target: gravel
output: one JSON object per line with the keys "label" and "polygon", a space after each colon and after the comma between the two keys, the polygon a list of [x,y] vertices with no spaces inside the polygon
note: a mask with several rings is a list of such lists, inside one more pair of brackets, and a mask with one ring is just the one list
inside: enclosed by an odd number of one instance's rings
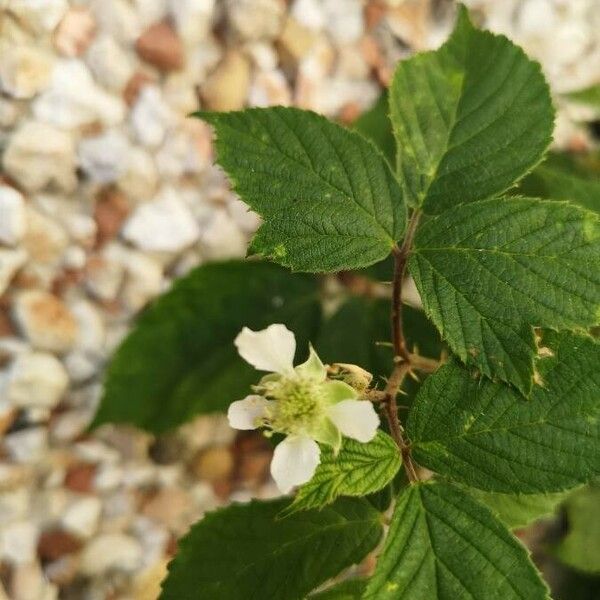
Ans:
{"label": "gravel", "polygon": [[[0,465],[0,596],[19,600],[156,598],[160,581],[180,535],[203,514],[234,499],[267,498],[276,493],[268,477],[270,447],[252,435],[236,437],[222,416],[204,417],[158,439],[132,428],[107,426],[91,435],[86,431],[99,401],[104,365],[138,313],[178,277],[206,261],[242,256],[259,220],[231,191],[214,161],[209,127],[185,116],[195,109],[231,110],[246,106],[295,105],[348,121],[370,106],[391,76],[394,62],[414,52],[438,46],[452,27],[448,2],[430,0],[119,0],[9,0],[2,4],[3,33],[0,42]],[[496,31],[506,33],[541,62],[555,93],[591,86],[600,69],[600,13],[595,0],[468,0],[476,18]],[[577,107],[560,98],[555,142],[559,147],[585,148],[591,143]]]}

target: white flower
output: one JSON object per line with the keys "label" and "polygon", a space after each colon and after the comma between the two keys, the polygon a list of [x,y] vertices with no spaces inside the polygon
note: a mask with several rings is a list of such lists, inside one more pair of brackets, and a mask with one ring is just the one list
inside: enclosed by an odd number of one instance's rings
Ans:
{"label": "white flower", "polygon": [[254,388],[256,393],[230,405],[228,415],[230,426],[243,430],[262,428],[288,436],[276,447],[271,465],[271,474],[282,493],[287,493],[295,486],[305,483],[311,479],[320,461],[319,443],[330,445],[336,452],[340,449],[342,435],[364,443],[374,439],[380,420],[370,401],[360,401],[358,392],[344,381],[327,379],[327,370],[311,346],[308,361],[294,368],[293,363],[296,347],[295,335],[282,324],[274,324],[257,333],[245,327],[234,342],[242,358],[259,370],[270,372]]}

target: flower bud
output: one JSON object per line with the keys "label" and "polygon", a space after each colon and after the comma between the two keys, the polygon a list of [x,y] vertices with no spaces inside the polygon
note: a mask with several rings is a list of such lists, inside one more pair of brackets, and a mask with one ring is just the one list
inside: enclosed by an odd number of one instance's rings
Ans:
{"label": "flower bud", "polygon": [[330,372],[332,376],[343,381],[356,390],[359,394],[363,394],[369,387],[373,378],[372,374],[357,365],[344,363],[334,363],[330,368]]}

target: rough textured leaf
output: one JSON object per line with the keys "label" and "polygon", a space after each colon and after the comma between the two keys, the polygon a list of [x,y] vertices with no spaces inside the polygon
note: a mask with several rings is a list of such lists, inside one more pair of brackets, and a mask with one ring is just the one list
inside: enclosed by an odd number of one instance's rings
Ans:
{"label": "rough textured leaf", "polygon": [[275,265],[250,261],[232,261],[201,266],[179,281],[141,316],[133,330],[117,350],[107,372],[104,395],[94,425],[110,422],[127,422],[154,432],[160,432],[180,424],[196,414],[224,411],[231,402],[246,395],[251,384],[259,378],[259,374],[239,357],[232,341],[244,325],[259,330],[274,322],[284,323],[297,334],[298,350],[304,353],[320,322],[320,311],[317,282],[311,276],[295,275]]}
{"label": "rough textured leaf", "polygon": [[291,108],[276,107],[229,113],[197,113],[201,118],[214,125],[217,134],[216,143],[219,163],[229,175],[237,193],[266,220],[252,241],[252,250],[296,270],[313,272],[334,271],[367,266],[388,256],[395,242],[401,239],[405,229],[406,211],[400,187],[385,159],[372,143],[359,134],[337,125],[314,113]]}
{"label": "rough textured leaf", "polygon": [[330,448],[321,447],[321,462],[311,480],[299,489],[293,503],[285,510],[286,515],[299,511],[322,507],[332,503],[338,496],[364,496],[378,491],[391,482],[401,466],[401,457],[397,444],[385,433],[380,430],[370,443],[361,443],[345,437],[339,453],[336,457]]}
{"label": "rough textured leaf", "polygon": [[554,355],[539,360],[537,367],[544,387],[535,386],[530,399],[525,399],[508,386],[475,377],[456,362],[449,363],[427,379],[420,391],[408,419],[407,430],[416,460],[432,470],[473,487],[490,491],[531,494],[567,490],[587,481],[600,472],[600,343],[589,337],[564,332],[559,334],[549,332],[544,335],[544,344],[550,347]]}
{"label": "rough textured leaf", "polygon": [[360,115],[358,119],[352,124],[352,127],[374,142],[392,165],[396,165],[396,142],[392,131],[392,127],[389,115],[389,108],[388,93],[386,89],[381,95],[375,104],[367,111]]}
{"label": "rough textured leaf", "polygon": [[[340,362],[357,364],[374,374],[376,378],[388,377],[393,368],[393,351],[390,344],[391,333],[390,316],[391,308],[389,299],[369,299],[361,297],[352,297],[345,302],[323,325],[316,344],[319,354],[325,362]],[[437,359],[442,351],[442,342],[436,329],[420,310],[404,305],[404,327],[409,349],[418,348],[421,355]]]}
{"label": "rough textured leaf", "polygon": [[367,580],[363,579],[356,579],[344,581],[321,592],[310,596],[309,600],[360,600],[367,584]]}
{"label": "rough textured leaf", "polygon": [[544,600],[549,598],[545,586],[523,547],[488,509],[459,489],[445,483],[424,483],[410,486],[399,496],[386,542],[364,596],[367,600],[489,600],[493,598],[505,600]]}
{"label": "rough textured leaf", "polygon": [[554,515],[559,505],[571,494],[572,490],[560,492],[541,494],[507,494],[483,491],[470,488],[467,491],[484,504],[506,524],[511,529],[524,527],[537,520]]}
{"label": "rough textured leaf", "polygon": [[285,499],[269,502],[255,502],[245,505],[233,505],[205,516],[179,543],[179,552],[169,566],[169,573],[163,584],[162,600],[298,600],[327,580],[351,565],[357,563],[377,545],[383,533],[379,515],[366,501],[357,499],[342,499],[321,511],[302,512],[285,519],[276,518],[289,500]]}
{"label": "rough textured leaf", "polygon": [[554,550],[554,554],[563,562],[573,568],[581,571],[593,573],[600,573],[600,483],[595,483],[576,492],[567,502],[565,506],[568,526],[567,534]]}
{"label": "rough textured leaf", "polygon": [[435,323],[452,349],[462,360],[474,365],[486,375],[510,382],[526,394],[531,390],[534,358],[536,351],[532,326],[559,328],[588,328],[600,322],[600,220],[597,215],[570,204],[522,198],[502,198],[461,205],[424,223],[417,234],[414,253],[409,262],[409,268],[421,295],[425,311]]}
{"label": "rough textured leaf", "polygon": [[405,184],[408,200],[414,205],[422,205],[427,213],[438,213],[456,204],[491,197],[508,189],[541,159],[551,140],[554,116],[549,89],[541,72],[539,64],[529,59],[522,50],[503,36],[474,29],[463,6],[460,10],[456,27],[450,39],[437,51],[420,54],[400,63],[395,73],[390,92],[391,118],[398,145],[398,169]]}
{"label": "rough textured leaf", "polygon": [[549,154],[546,160],[524,179],[519,185],[519,191],[526,195],[548,198],[573,202],[600,214],[600,152],[595,151],[581,155],[573,155],[554,153]]}

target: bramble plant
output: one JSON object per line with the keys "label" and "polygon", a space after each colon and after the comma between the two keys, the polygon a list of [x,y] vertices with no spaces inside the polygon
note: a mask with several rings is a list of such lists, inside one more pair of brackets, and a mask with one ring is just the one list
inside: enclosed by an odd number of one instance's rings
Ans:
{"label": "bramble plant", "polygon": [[[294,497],[232,505],[209,514],[184,537],[163,584],[162,599],[277,600],[319,599],[530,600],[549,598],[549,591],[525,549],[510,531],[552,511],[569,493],[600,474],[600,345],[591,330],[600,323],[600,200],[592,181],[562,188],[560,201],[523,196],[518,181],[531,190],[565,180],[557,169],[534,170],[549,150],[554,118],[550,93],[539,66],[506,38],[475,28],[462,7],[453,34],[440,49],[399,62],[387,96],[350,131],[310,111],[279,107],[195,115],[215,126],[217,158],[241,198],[265,220],[251,243],[251,252],[269,260],[236,261],[199,267],[148,310],[119,349],[109,369],[104,398],[95,422],[130,422],[158,434],[204,412],[226,411],[234,429],[260,429],[276,443],[271,472],[282,493],[294,490]],[[337,312],[322,318],[324,274],[338,273]],[[407,276],[413,276],[425,313],[403,301]],[[355,579],[347,570],[375,552],[374,572]],[[557,553],[575,561],[568,542]],[[379,281],[388,267],[391,286]],[[397,405],[402,392],[411,408]]]}

